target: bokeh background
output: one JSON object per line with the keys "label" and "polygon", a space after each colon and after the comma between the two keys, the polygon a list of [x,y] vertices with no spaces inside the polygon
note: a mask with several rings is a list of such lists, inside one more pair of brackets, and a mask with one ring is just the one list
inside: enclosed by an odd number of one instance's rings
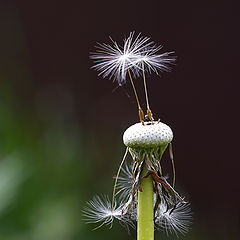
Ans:
{"label": "bokeh background", "polygon": [[[111,230],[105,227],[92,232],[93,227],[84,223],[81,212],[86,202],[96,194],[111,194],[113,179],[124,152],[122,134],[127,127],[138,120],[135,101],[129,82],[122,87],[98,76],[96,72],[90,69],[92,63],[89,59],[89,52],[94,51],[95,42],[109,42],[109,35],[119,42],[132,31],[151,37],[156,43],[164,45],[163,51],[175,51],[178,58],[176,65],[171,73],[164,73],[159,76],[152,75],[148,77],[148,83],[151,106],[155,116],[171,126],[175,135],[173,142],[177,174],[177,188],[192,204],[194,219],[191,231],[179,239],[209,239],[213,240],[230,239],[240,239],[239,220],[239,124],[239,36],[237,1],[130,1],[87,1],[23,0],[19,1],[1,0],[0,5],[0,240],[79,240],[136,239],[135,229],[130,234],[116,222]],[[166,155],[163,160],[163,172],[171,176],[171,168],[169,159]],[[142,81],[136,83],[144,107]],[[168,239],[163,233],[156,233],[156,239]]]}

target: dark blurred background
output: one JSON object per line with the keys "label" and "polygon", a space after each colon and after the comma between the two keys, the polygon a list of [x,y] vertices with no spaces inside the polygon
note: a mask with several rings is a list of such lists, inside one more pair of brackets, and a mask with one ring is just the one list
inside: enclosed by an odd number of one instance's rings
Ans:
{"label": "dark blurred background", "polygon": [[[105,227],[92,232],[93,227],[84,223],[81,211],[86,202],[96,194],[106,193],[111,195],[113,179],[124,152],[122,134],[126,128],[138,120],[135,101],[130,83],[118,88],[117,84],[97,76],[97,72],[90,69],[93,63],[89,59],[89,52],[95,51],[96,42],[110,42],[108,36],[119,42],[132,31],[141,32],[143,36],[149,36],[158,44],[164,44],[163,51],[176,51],[177,63],[172,72],[149,76],[148,83],[151,106],[155,116],[172,127],[175,135],[173,142],[177,174],[177,188],[192,204],[195,219],[191,231],[179,239],[209,239],[213,240],[230,239],[240,239],[239,220],[239,135],[239,27],[237,1],[104,1],[87,1],[23,0],[19,1],[1,0],[0,5],[0,239],[7,240],[79,240],[135,239],[135,229],[130,234],[116,222],[111,230]],[[169,159],[166,155],[163,160],[163,173],[171,175],[171,168]],[[136,82],[144,108],[142,81]],[[156,239],[168,239],[164,234],[156,233]]]}

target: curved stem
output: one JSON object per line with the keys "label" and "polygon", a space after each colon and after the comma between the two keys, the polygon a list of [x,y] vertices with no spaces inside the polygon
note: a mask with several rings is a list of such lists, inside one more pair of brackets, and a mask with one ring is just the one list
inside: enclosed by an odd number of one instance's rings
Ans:
{"label": "curved stem", "polygon": [[141,108],[138,97],[135,86],[133,82],[133,80],[129,69],[128,68],[128,72],[131,84],[132,84],[133,89],[137,103],[139,109],[141,109]]}
{"label": "curved stem", "polygon": [[148,95],[147,87],[146,78],[144,70],[144,62],[142,62],[142,69],[143,77],[144,89],[146,101],[147,111],[147,115],[150,121],[151,119],[152,123],[154,121],[152,112],[151,112],[149,104]]}
{"label": "curved stem", "polygon": [[[143,178],[141,180],[141,184],[142,192],[138,191],[138,214],[137,233],[137,239],[140,240],[154,240],[154,212],[153,191],[153,181],[151,175],[147,176],[149,177]],[[144,176],[147,171],[146,166],[144,166],[143,172],[142,176]]]}
{"label": "curved stem", "polygon": [[144,64],[142,61],[142,65],[143,79],[144,85],[145,95],[146,101],[147,109],[150,109],[149,105],[148,96],[147,87],[146,83],[146,79],[144,69]]}
{"label": "curved stem", "polygon": [[175,187],[175,183],[176,173],[174,161],[173,155],[172,144],[173,143],[169,143],[169,154],[172,164],[173,178],[173,189]]}
{"label": "curved stem", "polygon": [[140,122],[142,122],[143,124],[144,118],[144,114],[141,108],[140,104],[136,90],[131,74],[129,69],[128,68],[128,72],[131,84],[132,84],[132,87],[134,92],[138,107],[139,111],[139,116]]}
{"label": "curved stem", "polygon": [[114,208],[115,201],[116,189],[117,183],[120,172],[123,164],[126,158],[129,148],[127,147],[121,163],[118,170],[115,180],[113,191],[112,200],[112,211]]}

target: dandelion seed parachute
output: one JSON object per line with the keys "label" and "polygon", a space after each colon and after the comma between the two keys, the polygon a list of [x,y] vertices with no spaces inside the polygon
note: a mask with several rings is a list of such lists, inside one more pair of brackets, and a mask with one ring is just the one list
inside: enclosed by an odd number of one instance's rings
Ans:
{"label": "dandelion seed parachute", "polygon": [[95,196],[91,201],[87,202],[87,204],[83,211],[83,215],[87,223],[102,223],[96,228],[98,228],[105,224],[110,226],[111,229],[112,225],[114,218],[121,220],[121,210],[123,206],[121,204],[118,208],[115,202],[114,208],[112,208],[112,206],[111,202],[108,197],[104,195],[105,196],[99,197],[101,196]]}
{"label": "dandelion seed parachute", "polygon": [[157,230],[161,230],[165,231],[167,235],[170,234],[174,234],[178,236],[179,233],[183,234],[187,233],[192,222],[192,216],[191,212],[190,205],[189,203],[178,203],[175,209],[173,210],[168,208],[166,201],[162,198],[162,202],[159,206],[155,214],[155,227]]}
{"label": "dandelion seed parachute", "polygon": [[128,70],[130,69],[135,77],[137,77],[142,74],[143,68],[143,63],[146,67],[145,66],[145,70],[151,73],[152,71],[156,73],[170,70],[170,65],[175,61],[175,57],[171,56],[172,52],[168,52],[161,54],[156,54],[163,46],[158,46],[152,41],[148,37],[144,37],[139,34],[134,38],[134,32],[131,32],[127,38],[123,41],[123,46],[121,46],[111,39],[112,45],[104,43],[102,44],[98,43],[96,47],[97,49],[95,53],[91,53],[90,58],[94,60],[95,64],[93,67],[95,70],[99,71],[99,75],[101,75],[117,81],[119,85],[125,84]]}
{"label": "dandelion seed parachute", "polygon": [[171,65],[173,65],[176,60],[176,56],[171,55],[175,53],[174,51],[162,53],[163,54],[157,54],[163,47],[162,45],[158,46],[153,42],[150,42],[152,43],[148,46],[140,50],[142,51],[138,53],[138,54],[134,56],[135,58],[133,71],[137,77],[141,76],[142,74],[156,72],[154,73],[159,74],[159,72],[165,72],[163,71],[169,72],[171,69]]}
{"label": "dandelion seed parachute", "polygon": [[148,44],[149,38],[145,37],[141,37],[139,33],[135,40],[133,31],[124,41],[123,47],[122,47],[112,40],[112,45],[103,43],[103,44],[98,43],[96,52],[91,54],[90,58],[94,60],[95,64],[93,68],[100,72],[99,75],[102,75],[105,79],[105,77],[109,77],[109,78],[117,81],[119,85],[121,85],[126,82],[126,77],[128,69],[134,66],[133,60],[135,60],[135,55],[142,50],[140,49],[147,46],[151,43]]}

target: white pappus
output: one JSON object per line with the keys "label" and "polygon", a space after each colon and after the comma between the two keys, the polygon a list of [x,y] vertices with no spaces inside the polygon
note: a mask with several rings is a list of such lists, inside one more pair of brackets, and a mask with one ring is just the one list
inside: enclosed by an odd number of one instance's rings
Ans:
{"label": "white pappus", "polygon": [[[101,196],[103,197],[95,196],[92,200],[88,202],[83,212],[83,214],[88,223],[100,223],[95,229],[96,229],[106,224],[112,227],[113,220],[116,219],[123,223],[129,225],[133,227],[135,222],[137,221],[137,196],[132,196],[132,191],[134,182],[132,172],[133,166],[132,164],[128,165],[126,163],[123,169],[122,167],[122,175],[119,176],[119,181],[117,186],[118,192],[116,193],[120,195],[119,199],[121,199],[120,203],[117,205],[116,200],[113,209],[111,202],[107,196]],[[155,218],[155,230],[165,231],[166,235],[173,234],[177,235],[187,233],[192,222],[192,215],[190,205],[189,203],[183,201],[179,201],[174,207],[169,208],[169,207],[160,190],[161,194],[159,195],[159,191],[154,194]],[[160,195],[161,203],[156,203]]]}
{"label": "white pappus", "polygon": [[99,71],[99,75],[101,75],[117,81],[120,86],[126,82],[127,75],[128,69],[132,72],[134,77],[137,77],[146,71],[151,73],[152,71],[156,73],[170,70],[170,65],[174,63],[177,57],[172,56],[173,51],[160,54],[156,53],[163,48],[162,46],[158,46],[152,41],[147,37],[143,37],[140,33],[134,37],[134,32],[131,32],[127,38],[123,42],[123,46],[120,45],[111,38],[112,45],[104,43],[98,43],[96,47],[97,49],[95,53],[91,53],[90,58],[94,60],[95,64],[93,67],[95,70]]}

